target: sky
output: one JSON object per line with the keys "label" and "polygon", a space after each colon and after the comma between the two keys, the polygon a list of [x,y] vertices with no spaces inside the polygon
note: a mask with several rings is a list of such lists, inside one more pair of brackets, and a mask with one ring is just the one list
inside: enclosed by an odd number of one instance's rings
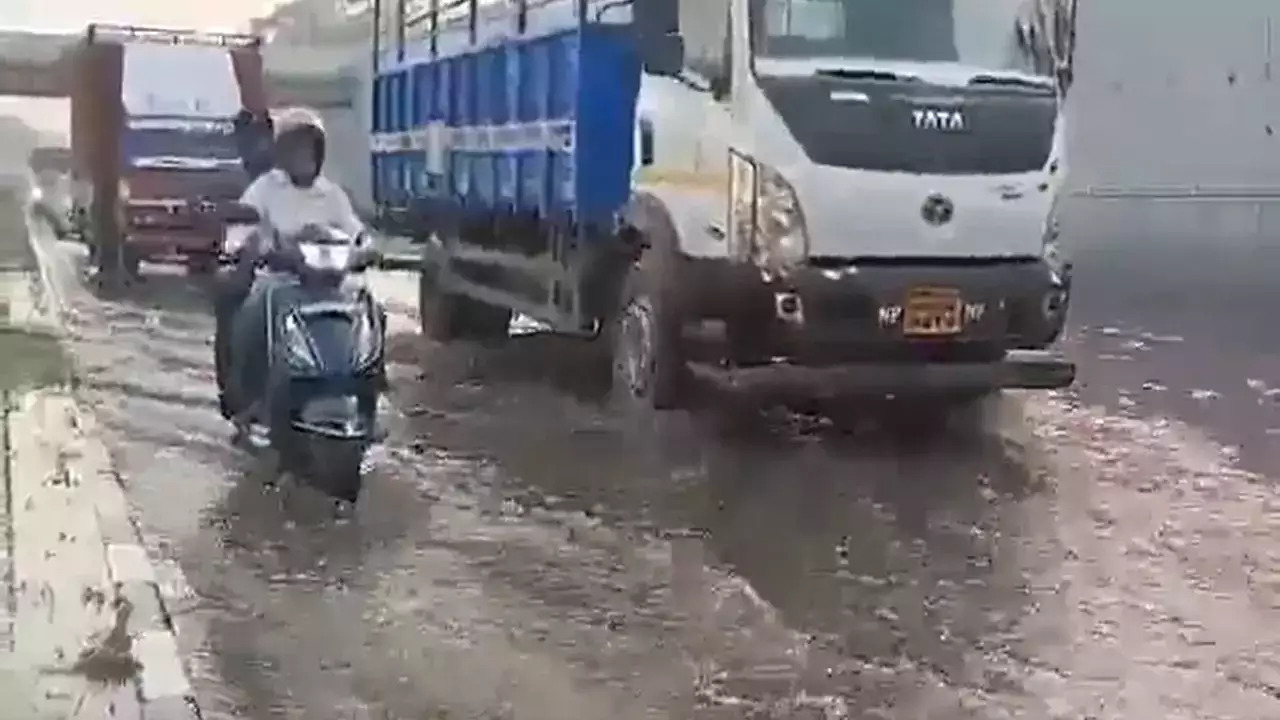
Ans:
{"label": "sky", "polygon": [[[89,22],[95,21],[215,30],[239,30],[245,27],[248,19],[268,13],[278,2],[271,0],[0,0],[0,29],[24,29],[46,31],[81,32]],[[16,115],[37,128],[48,132],[65,133],[69,124],[67,101],[14,98],[0,98],[0,114]]]}

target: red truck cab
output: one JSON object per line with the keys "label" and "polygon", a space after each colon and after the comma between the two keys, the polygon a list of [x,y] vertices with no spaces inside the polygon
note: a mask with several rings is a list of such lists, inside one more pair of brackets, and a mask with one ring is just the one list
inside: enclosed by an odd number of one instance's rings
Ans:
{"label": "red truck cab", "polygon": [[183,262],[200,272],[215,267],[222,242],[222,224],[216,220],[221,207],[238,199],[249,182],[238,147],[234,118],[244,110],[265,118],[267,105],[259,36],[96,24],[90,25],[79,48],[72,99],[73,205],[82,218],[81,231],[90,247],[97,251],[114,247],[113,238],[121,239],[121,259],[126,270],[136,274],[140,261]]}

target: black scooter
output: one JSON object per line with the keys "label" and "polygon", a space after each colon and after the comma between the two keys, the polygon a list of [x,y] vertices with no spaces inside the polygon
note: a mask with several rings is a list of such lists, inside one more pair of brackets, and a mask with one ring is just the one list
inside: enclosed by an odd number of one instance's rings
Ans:
{"label": "black scooter", "polygon": [[382,439],[376,417],[378,400],[384,388],[385,311],[367,289],[345,284],[348,275],[362,273],[379,262],[376,253],[355,249],[351,238],[333,228],[291,242],[300,252],[285,258],[273,257],[270,264],[277,270],[287,269],[297,278],[292,286],[270,289],[266,302],[267,339],[268,367],[263,397],[244,399],[257,404],[256,420],[266,426],[268,443],[279,461],[278,470],[287,471],[340,500],[355,502],[362,488],[364,459],[370,447]]}

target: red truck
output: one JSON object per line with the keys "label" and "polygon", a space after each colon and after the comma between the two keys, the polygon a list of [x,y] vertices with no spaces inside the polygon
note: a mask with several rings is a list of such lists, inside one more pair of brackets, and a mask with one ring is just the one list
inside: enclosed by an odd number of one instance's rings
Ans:
{"label": "red truck", "polygon": [[109,258],[103,253],[118,248],[123,269],[136,276],[141,261],[183,262],[196,273],[215,268],[222,245],[222,225],[215,220],[222,206],[237,199],[249,182],[238,147],[234,119],[243,110],[265,118],[268,109],[259,36],[114,25],[90,24],[76,52],[71,93],[72,204],[73,226],[89,247],[96,263],[104,266]]}

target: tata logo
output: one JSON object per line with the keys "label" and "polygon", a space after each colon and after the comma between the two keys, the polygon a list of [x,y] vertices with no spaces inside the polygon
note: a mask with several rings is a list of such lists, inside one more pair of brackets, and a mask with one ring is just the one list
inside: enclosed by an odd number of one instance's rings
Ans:
{"label": "tata logo", "polygon": [[911,112],[914,126],[918,129],[945,132],[960,132],[966,129],[966,121],[964,115],[958,110],[936,109],[916,109]]}
{"label": "tata logo", "polygon": [[949,198],[935,193],[927,197],[921,207],[921,215],[925,222],[933,226],[941,226],[950,222],[954,216],[955,210],[954,204]]}

